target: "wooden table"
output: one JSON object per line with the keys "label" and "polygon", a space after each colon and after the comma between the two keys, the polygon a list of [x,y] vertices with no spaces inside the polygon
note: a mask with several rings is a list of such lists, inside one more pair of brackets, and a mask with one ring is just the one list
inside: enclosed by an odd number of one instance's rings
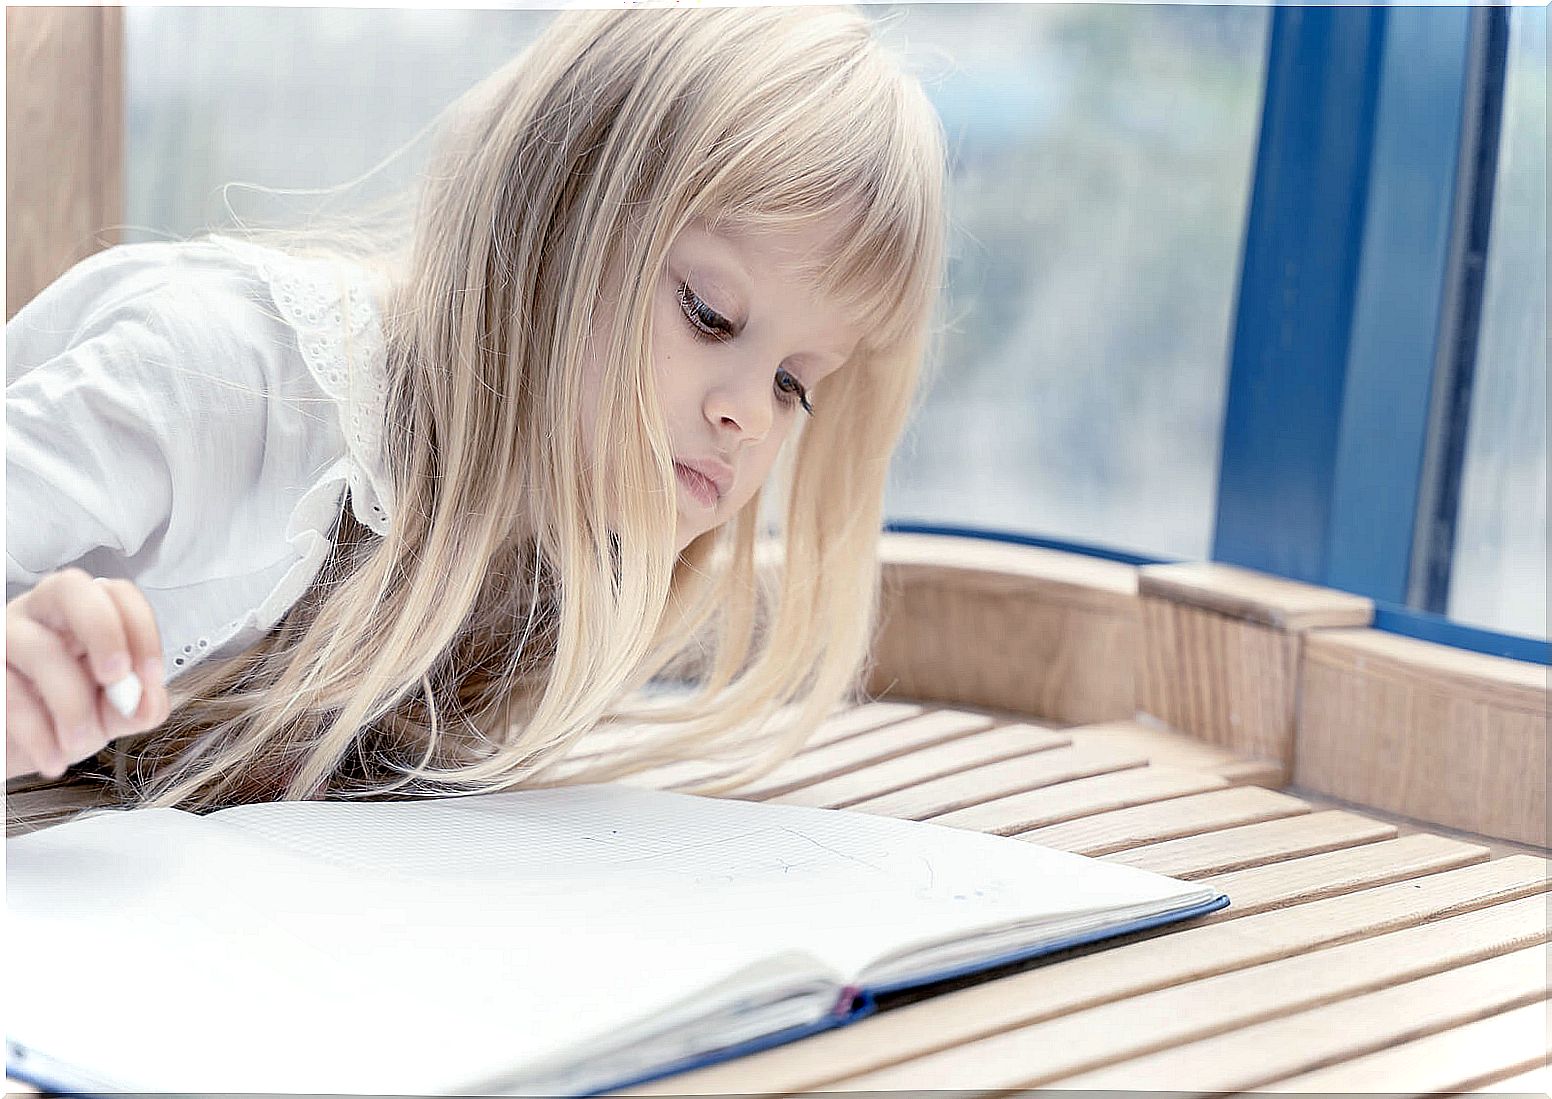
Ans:
{"label": "wooden table", "polygon": [[[1272,1091],[1427,1093],[1466,1090],[1547,1092],[1548,865],[1543,852],[1427,831],[1269,788],[1278,771],[1168,731],[1128,721],[1059,728],[969,708],[877,701],[837,713],[800,755],[736,797],[885,814],[989,832],[1216,885],[1232,898],[1231,908],[1183,924],[933,990],[885,998],[880,1014],[847,1028],[633,1089],[625,1094],[783,1094],[809,1091],[951,1089],[973,1093],[1025,1088],[1155,1090],[1186,1093]],[[709,772],[708,764],[684,762],[626,781],[669,789]],[[68,801],[69,793],[40,789],[12,797],[38,809]]]}
{"label": "wooden table", "polygon": [[[1208,1092],[1260,1091],[1430,1093],[1471,1090],[1547,1093],[1548,867],[1544,851],[1423,830],[1259,785],[1277,772],[1171,732],[1128,722],[1057,728],[968,709],[876,703],[839,716],[799,757],[738,797],[879,813],[990,832],[1215,885],[1231,896],[1232,907],[1173,928],[1082,951],[905,1001],[851,1027],[629,1090],[623,1095],[782,1094],[814,1091],[950,1089],[972,1093],[1028,1088]],[[706,767],[692,763],[628,781],[656,786],[681,784]]]}

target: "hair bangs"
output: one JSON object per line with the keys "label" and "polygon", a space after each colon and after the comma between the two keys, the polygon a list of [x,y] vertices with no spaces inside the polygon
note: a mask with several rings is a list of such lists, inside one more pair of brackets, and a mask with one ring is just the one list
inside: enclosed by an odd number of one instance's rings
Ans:
{"label": "hair bangs", "polygon": [[938,290],[941,227],[935,223],[942,200],[943,139],[938,116],[920,87],[887,61],[878,42],[864,37],[845,58],[829,57],[822,75],[789,85],[774,116],[741,125],[761,135],[722,168],[720,185],[707,191],[702,215],[714,229],[732,232],[769,232],[815,224],[833,224],[839,228],[820,254],[796,262],[794,271],[835,302],[865,332],[858,352],[876,352],[913,342]]}

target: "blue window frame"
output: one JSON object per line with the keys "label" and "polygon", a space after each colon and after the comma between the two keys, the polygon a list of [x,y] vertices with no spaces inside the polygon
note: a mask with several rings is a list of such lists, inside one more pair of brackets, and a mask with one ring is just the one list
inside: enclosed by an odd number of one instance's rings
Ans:
{"label": "blue window frame", "polygon": [[1242,265],[1223,437],[1213,559],[1370,596],[1376,601],[1378,628],[1548,664],[1547,643],[1463,626],[1440,615],[1447,605],[1489,231],[1508,38],[1508,16],[1503,8],[1283,7],[1275,11],[1268,44],[1267,89]]}
{"label": "blue window frame", "polygon": [[1245,249],[1221,462],[1214,557],[1432,612],[1444,609],[1480,294],[1507,29],[1503,9],[1280,8],[1270,35],[1266,106]]}

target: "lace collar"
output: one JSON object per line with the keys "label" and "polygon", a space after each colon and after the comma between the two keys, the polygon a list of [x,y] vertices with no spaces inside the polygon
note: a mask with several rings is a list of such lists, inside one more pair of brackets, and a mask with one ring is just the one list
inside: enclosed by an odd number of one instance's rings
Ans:
{"label": "lace collar", "polygon": [[266,282],[283,319],[294,329],[302,358],[318,385],[337,403],[340,424],[351,460],[348,480],[355,517],[379,535],[387,534],[393,510],[392,482],[385,465],[383,441],[387,402],[385,345],[376,295],[382,290],[367,270],[346,260],[295,256],[227,236],[213,235],[209,238],[251,265]]}

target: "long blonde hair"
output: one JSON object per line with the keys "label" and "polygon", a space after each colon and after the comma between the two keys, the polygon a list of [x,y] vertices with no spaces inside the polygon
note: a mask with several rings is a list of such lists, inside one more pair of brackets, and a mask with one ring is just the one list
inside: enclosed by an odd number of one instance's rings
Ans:
{"label": "long blonde hair", "polygon": [[[853,8],[735,7],[562,12],[523,54],[472,89],[446,113],[435,156],[416,193],[412,224],[360,248],[361,235],[254,234],[251,239],[342,256],[350,247],[389,278],[382,314],[390,395],[384,437],[395,508],[386,537],[372,535],[343,507],[330,555],[312,586],[273,629],[248,651],[192,668],[172,683],[173,713],[161,728],[107,748],[116,791],[135,804],[202,809],[261,799],[456,795],[559,782],[604,781],[690,753],[728,759],[728,774],[698,791],[720,793],[771,769],[861,684],[877,609],[877,549],[889,457],[912,409],[942,272],[944,150],[939,122],[918,82],[880,46],[866,18]],[[822,413],[806,424],[768,484],[732,520],[675,554],[672,455],[649,364],[651,292],[676,234],[695,221],[729,233],[844,225],[814,278],[864,325],[855,355],[823,383]],[[610,439],[610,469],[583,458],[581,358],[609,272],[623,272],[603,338],[597,437]],[[642,703],[638,689],[674,665],[694,667],[694,693],[671,705]],[[628,729],[609,752],[564,759],[579,737],[605,723]],[[774,491],[778,530],[761,530],[762,497]]]}

